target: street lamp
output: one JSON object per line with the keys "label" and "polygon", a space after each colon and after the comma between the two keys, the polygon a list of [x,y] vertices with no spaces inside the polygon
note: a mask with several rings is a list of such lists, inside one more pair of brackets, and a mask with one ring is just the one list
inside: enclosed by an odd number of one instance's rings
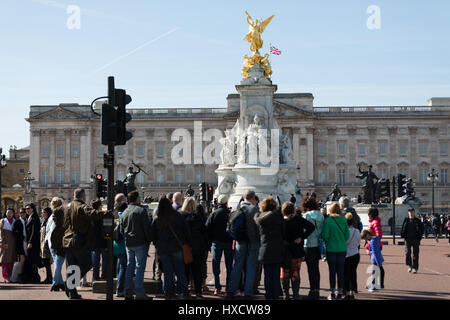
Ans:
{"label": "street lamp", "polygon": [[2,187],[2,177],[1,172],[2,174],[2,169],[6,167],[6,159],[5,155],[2,154],[2,148],[0,148],[0,214],[2,211],[2,193],[1,195]]}
{"label": "street lamp", "polygon": [[438,173],[435,173],[435,169],[433,167],[431,173],[428,174],[427,180],[431,181],[432,183],[432,214],[434,217],[434,195],[435,181],[438,176]]}

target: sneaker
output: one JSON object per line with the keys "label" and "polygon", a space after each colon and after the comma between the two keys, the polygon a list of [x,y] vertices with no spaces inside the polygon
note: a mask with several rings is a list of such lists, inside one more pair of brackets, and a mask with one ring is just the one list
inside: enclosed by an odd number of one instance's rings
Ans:
{"label": "sneaker", "polygon": [[338,293],[336,297],[336,300],[343,300],[344,298],[344,294],[342,293]]}
{"label": "sneaker", "polygon": [[418,271],[418,270],[413,268],[412,271],[412,273],[416,274]]}
{"label": "sneaker", "polygon": [[327,299],[328,300],[336,300],[336,295],[334,293],[330,293]]}
{"label": "sneaker", "polygon": [[240,290],[236,290],[234,293],[234,296],[241,297],[245,296],[244,295],[244,292]]}
{"label": "sneaker", "polygon": [[410,266],[408,266],[408,272],[411,273],[412,271],[412,267]]}
{"label": "sneaker", "polygon": [[215,282],[213,278],[212,280],[211,280],[206,284],[212,286],[213,284],[214,286]]}
{"label": "sneaker", "polygon": [[214,290],[214,295],[216,296],[220,296],[222,294],[221,290],[217,289]]}
{"label": "sneaker", "polygon": [[374,288],[370,288],[369,287],[368,292],[374,292],[378,289]]}

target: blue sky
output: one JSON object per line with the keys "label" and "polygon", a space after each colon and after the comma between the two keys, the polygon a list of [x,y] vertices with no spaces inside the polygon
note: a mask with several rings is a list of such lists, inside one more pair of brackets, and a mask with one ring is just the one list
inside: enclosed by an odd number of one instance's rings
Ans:
{"label": "blue sky", "polygon": [[[127,90],[134,100],[129,107],[226,107],[226,94],[236,92],[234,87],[241,79],[242,56],[249,52],[249,44],[242,40],[248,29],[244,11],[248,10],[253,18],[265,18],[276,15],[263,35],[265,53],[270,42],[284,53],[280,56],[272,56],[273,83],[278,85],[278,92],[312,92],[317,106],[366,105],[425,105],[428,98],[435,96],[450,96],[450,2],[445,0],[421,1],[383,0],[235,1],[222,1],[76,0],[1,0],[0,5],[0,105],[2,109],[0,120],[0,145],[6,150],[11,145],[22,147],[29,145],[29,127],[26,121],[30,105],[69,103],[89,104],[94,98],[106,94],[106,78],[111,75],[116,76],[116,86]],[[369,5],[377,5],[381,10],[381,30],[368,30],[366,23],[369,16],[366,11]],[[70,16],[66,11],[67,5],[78,5],[81,10],[81,29],[69,30],[65,24]]]}

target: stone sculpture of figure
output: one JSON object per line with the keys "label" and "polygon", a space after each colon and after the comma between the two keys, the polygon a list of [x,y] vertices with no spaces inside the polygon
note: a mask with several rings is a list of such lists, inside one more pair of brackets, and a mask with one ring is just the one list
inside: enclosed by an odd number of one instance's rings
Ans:
{"label": "stone sculpture of figure", "polygon": [[246,157],[246,133],[245,131],[241,131],[238,136],[237,142],[238,146],[237,155],[238,160],[237,158],[238,163],[245,163]]}
{"label": "stone sculpture of figure", "polygon": [[278,183],[279,189],[281,194],[291,194],[295,193],[295,185],[290,182],[289,180],[289,176],[286,174],[281,174],[278,179]]}
{"label": "stone sculpture of figure", "polygon": [[294,162],[293,158],[292,145],[288,134],[282,134],[280,138],[280,153],[281,157],[280,158],[280,163],[286,164]]}
{"label": "stone sculpture of figure", "polygon": [[409,178],[404,186],[405,188],[405,192],[408,200],[414,200],[415,196],[415,192],[413,186],[413,182],[411,178]]}
{"label": "stone sculpture of figure", "polygon": [[361,171],[360,165],[358,165],[358,170],[360,174],[355,177],[362,179],[366,179],[365,183],[363,186],[363,203],[366,204],[370,204],[374,203],[375,199],[376,184],[379,179],[373,171],[372,173],[372,165],[369,165],[368,170],[369,171]]}
{"label": "stone sculpture of figure", "polygon": [[220,154],[221,162],[222,164],[226,164],[231,165],[235,163],[235,144],[234,137],[229,129],[226,129],[225,132],[225,137],[224,137],[220,139],[220,143],[222,144],[222,150]]}
{"label": "stone sculpture of figure", "polygon": [[142,171],[140,167],[138,166],[137,166],[139,170],[137,172],[133,170],[133,166],[128,168],[129,172],[123,181],[126,185],[127,194],[128,193],[130,193],[132,191],[136,190],[135,181],[137,174],[138,174]]}
{"label": "stone sculpture of figure", "polygon": [[328,196],[331,202],[332,201],[338,201],[339,199],[342,195],[341,191],[338,187],[338,184],[335,184],[332,191],[331,192]]}
{"label": "stone sculpture of figure", "polygon": [[235,183],[235,181],[232,175],[226,175],[222,180],[218,186],[217,190],[219,194],[227,194],[231,193],[234,187]]}
{"label": "stone sculpture of figure", "polygon": [[187,197],[191,197],[194,196],[195,193],[190,184],[189,184],[187,189],[186,191],[186,195]]}

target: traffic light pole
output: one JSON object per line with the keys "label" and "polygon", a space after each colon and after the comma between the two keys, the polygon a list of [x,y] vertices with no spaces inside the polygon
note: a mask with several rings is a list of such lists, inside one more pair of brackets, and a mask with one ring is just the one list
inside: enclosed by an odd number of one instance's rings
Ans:
{"label": "traffic light pole", "polygon": [[395,197],[396,199],[395,190],[395,184],[396,186],[395,176],[393,176],[392,183],[393,190],[392,195],[393,221],[391,228],[393,228],[393,243],[395,246],[396,242],[396,238],[395,240],[396,234],[396,228],[395,203]]}

